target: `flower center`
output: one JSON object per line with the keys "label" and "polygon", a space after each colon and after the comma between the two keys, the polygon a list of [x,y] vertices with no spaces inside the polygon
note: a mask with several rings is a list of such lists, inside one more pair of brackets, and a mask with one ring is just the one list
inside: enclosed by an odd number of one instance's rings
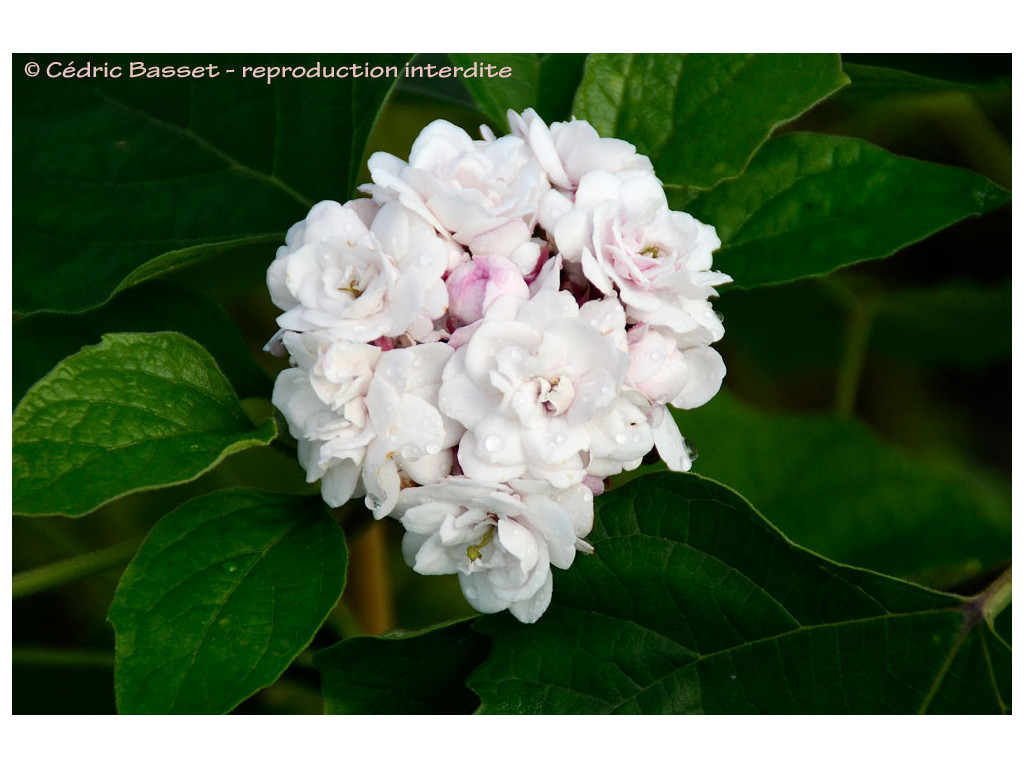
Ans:
{"label": "flower center", "polygon": [[475,545],[471,545],[467,547],[467,556],[472,563],[482,558],[481,550],[493,539],[495,528],[492,524],[487,529],[480,542]]}
{"label": "flower center", "polygon": [[570,380],[560,377],[549,379],[542,378],[538,380],[539,391],[538,400],[549,415],[556,416],[565,412],[570,406],[574,397],[574,388]]}

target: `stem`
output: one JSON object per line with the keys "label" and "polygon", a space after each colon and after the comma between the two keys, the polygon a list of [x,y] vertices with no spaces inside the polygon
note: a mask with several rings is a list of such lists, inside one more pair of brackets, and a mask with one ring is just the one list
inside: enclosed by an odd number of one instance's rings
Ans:
{"label": "stem", "polygon": [[376,635],[394,628],[394,612],[389,565],[386,526],[379,523],[371,526],[350,544],[349,574],[346,596],[353,613],[365,634]]}
{"label": "stem", "polygon": [[976,598],[981,602],[983,614],[986,621],[991,624],[996,618],[1011,602],[1012,582],[1012,568],[1009,568]]}
{"label": "stem", "polygon": [[138,548],[140,540],[136,539],[76,557],[16,574],[12,578],[13,597],[16,599],[67,584],[76,580],[124,565],[130,560]]}
{"label": "stem", "polygon": [[835,412],[841,416],[848,417],[853,415],[868,348],[874,312],[874,301],[863,298],[844,288],[842,289],[849,312],[847,322],[845,342],[842,357],[840,361],[834,405]]}
{"label": "stem", "polygon": [[12,663],[16,665],[34,666],[111,668],[114,664],[114,659],[111,653],[103,651],[80,651],[46,648],[24,647],[12,647]]}

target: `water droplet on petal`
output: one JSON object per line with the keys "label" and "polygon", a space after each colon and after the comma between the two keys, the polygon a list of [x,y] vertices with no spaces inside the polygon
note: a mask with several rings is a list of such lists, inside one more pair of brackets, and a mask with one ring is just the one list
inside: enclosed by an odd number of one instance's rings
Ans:
{"label": "water droplet on petal", "polygon": [[504,444],[502,437],[496,434],[491,434],[484,440],[484,449],[492,453],[500,451]]}
{"label": "water droplet on petal", "polygon": [[627,439],[626,435],[622,433],[617,433],[614,438],[616,443],[620,444],[620,445],[625,443]]}
{"label": "water droplet on petal", "polygon": [[419,257],[419,264],[424,267],[427,267],[431,265],[433,261],[433,257],[430,253],[425,251]]}
{"label": "water droplet on petal", "polygon": [[433,455],[439,453],[441,449],[441,445],[436,442],[429,442],[426,446],[427,453]]}
{"label": "water droplet on petal", "polygon": [[695,446],[684,439],[683,442],[685,451],[691,462],[696,460],[698,457],[698,450]]}

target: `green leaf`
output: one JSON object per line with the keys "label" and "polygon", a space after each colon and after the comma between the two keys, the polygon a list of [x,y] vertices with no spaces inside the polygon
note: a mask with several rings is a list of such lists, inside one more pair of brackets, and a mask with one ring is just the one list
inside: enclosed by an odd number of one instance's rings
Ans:
{"label": "green leaf", "polygon": [[570,118],[573,96],[581,78],[586,55],[581,53],[561,53],[535,54],[527,53],[493,54],[453,53],[448,55],[454,64],[468,69],[474,65],[491,65],[498,71],[507,66],[511,73],[508,78],[473,76],[462,79],[480,108],[494,124],[504,132],[508,129],[507,111],[511,109],[519,113],[532,106],[547,123]]}
{"label": "green leaf", "polygon": [[486,657],[489,644],[488,639],[471,630],[469,620],[413,633],[395,633],[387,636],[351,638],[317,654],[313,661],[322,674],[326,714],[468,714],[476,709],[480,700],[464,686],[467,675]]}
{"label": "green leaf", "polygon": [[981,93],[993,91],[1004,91],[1009,89],[1009,82],[974,83],[956,82],[937,79],[902,70],[885,67],[844,62],[842,66],[844,71],[850,79],[850,86],[841,94],[844,100],[848,99],[902,96],[932,95],[953,92],[966,92]]}
{"label": "green leaf", "polygon": [[86,348],[61,363],[29,390],[13,414],[13,507],[16,514],[40,515],[55,514],[74,516],[85,514],[109,501],[137,491],[183,483],[207,471],[226,456],[252,446],[269,444],[277,434],[272,418],[255,430],[210,354],[193,341],[177,333],[107,334],[99,345]]}
{"label": "green leaf", "polygon": [[270,378],[256,366],[238,329],[220,306],[201,295],[169,283],[149,283],[123,292],[101,307],[83,314],[39,313],[19,320],[13,327],[12,361],[13,373],[12,391],[15,403],[21,399],[29,387],[65,358],[87,345],[98,343],[104,333],[131,331],[137,332],[176,331],[197,341],[212,354],[240,397],[269,396],[272,385]]}
{"label": "green leaf", "polygon": [[273,683],[310,641],[344,590],[347,554],[343,533],[318,500],[235,488],[190,500],[156,524],[122,577],[108,617],[116,632],[115,686],[119,712],[127,714],[160,713],[213,714],[227,712],[260,689]]}
{"label": "green leaf", "polygon": [[741,176],[725,182],[687,204],[686,210],[700,220],[715,226],[724,246],[715,254],[715,268],[730,274],[737,285],[744,287],[783,282],[826,273],[857,262],[884,257],[966,217],[992,210],[1008,202],[1010,195],[980,175],[961,169],[895,156],[871,144],[856,139],[812,134],[791,134],[772,139],[764,145]]}
{"label": "green leaf", "polygon": [[1010,557],[1010,502],[977,478],[950,465],[915,458],[887,443],[858,422],[827,415],[764,413],[744,405],[722,391],[707,405],[691,411],[675,411],[676,420],[687,440],[700,451],[693,470],[737,489],[791,539],[823,555],[843,562],[906,578],[967,564],[976,571],[1001,564]]}
{"label": "green leaf", "polygon": [[970,681],[962,680],[963,665],[972,663],[973,645],[997,640],[979,612],[988,596],[969,601],[827,561],[788,542],[741,497],[712,481],[683,473],[658,473],[598,497],[592,541],[596,554],[578,557],[569,571],[556,571],[553,603],[536,625],[521,625],[506,614],[482,618],[473,626],[493,638],[491,656],[468,680],[487,713],[903,713],[943,711],[1003,712],[1009,680],[1002,653]]}
{"label": "green leaf", "polygon": [[794,118],[847,83],[836,54],[692,54],[591,54],[573,107],[576,117],[588,120],[602,135],[620,138],[635,144],[640,152],[649,156],[664,184],[706,188],[742,172],[752,155],[777,126]]}
{"label": "green leaf", "polygon": [[[13,143],[14,307],[24,313],[47,309],[73,311],[97,306],[120,288],[227,249],[265,243],[268,264],[285,231],[319,199],[347,199],[351,196],[369,135],[398,77],[295,77],[283,67],[320,67],[320,72],[342,65],[394,66],[400,75],[407,55],[269,55],[259,62],[250,55],[145,56],[146,66],[215,66],[216,77],[170,78],[130,77],[132,56],[106,56],[108,67],[122,67],[120,78],[15,78],[13,98]],[[271,83],[252,69],[261,66],[282,69]],[[66,62],[74,57],[47,55],[44,60]],[[17,56],[18,62],[32,61],[33,57]]]}

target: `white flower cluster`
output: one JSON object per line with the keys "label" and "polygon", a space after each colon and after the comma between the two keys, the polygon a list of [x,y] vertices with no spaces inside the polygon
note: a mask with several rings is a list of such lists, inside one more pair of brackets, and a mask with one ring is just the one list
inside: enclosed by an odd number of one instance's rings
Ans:
{"label": "white flower cluster", "polygon": [[284,312],[269,349],[286,350],[293,364],[277,380],[272,401],[286,418],[309,482],[321,480],[324,500],[334,507],[362,494],[376,517],[395,516],[406,529],[403,547],[407,561],[420,574],[457,573],[467,601],[482,613],[510,610],[522,622],[536,622],[551,601],[551,565],[568,569],[593,525],[593,499],[609,476],[637,467],[653,448],[673,470],[688,471],[691,458],[666,404],[693,409],[718,392],[726,367],[711,346],[725,331],[708,300],[729,277],[711,270],[712,252],[721,245],[713,228],[670,208],[649,160],[624,141],[600,137],[585,120],[546,125],[533,110],[509,114],[511,134],[498,138],[484,127],[480,141],[441,119],[425,127],[413,145],[408,162],[381,152],[370,157],[369,199],[319,203],[289,233],[267,273],[271,297]]}

